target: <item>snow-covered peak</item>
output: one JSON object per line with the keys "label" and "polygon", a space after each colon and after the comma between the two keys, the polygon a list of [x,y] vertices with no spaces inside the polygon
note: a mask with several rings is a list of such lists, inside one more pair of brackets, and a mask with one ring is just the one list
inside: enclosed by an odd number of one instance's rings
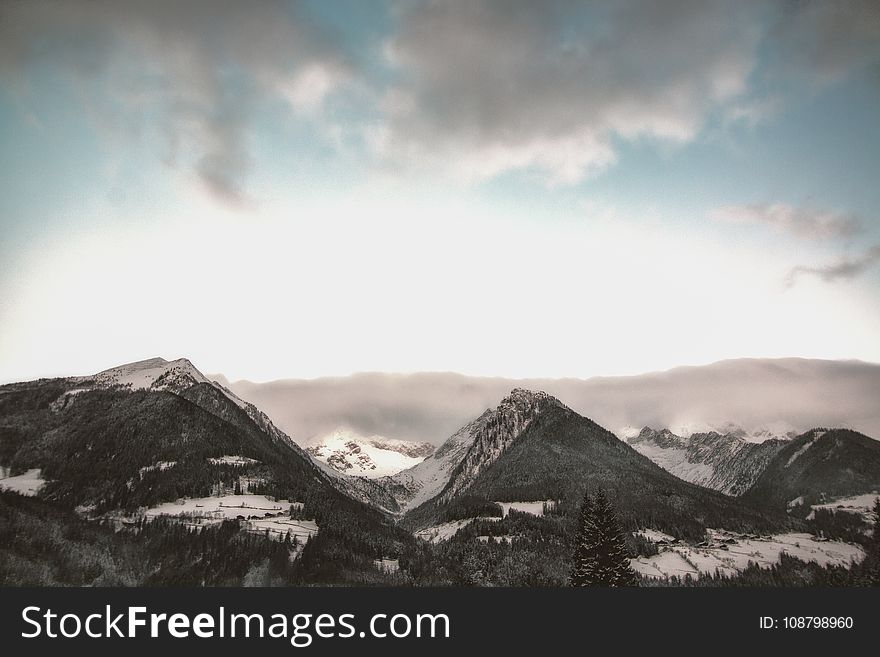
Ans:
{"label": "snow-covered peak", "polygon": [[100,387],[122,387],[134,390],[146,389],[178,391],[199,383],[211,383],[187,358],[168,361],[162,358],[152,358],[111,368],[98,373],[95,378]]}
{"label": "snow-covered peak", "polygon": [[753,443],[760,443],[770,439],[787,440],[795,437],[797,433],[791,426],[784,422],[780,422],[754,427],[748,429],[738,424],[729,421],[718,423],[675,423],[668,428],[674,435],[684,438],[690,438],[697,435],[712,434],[734,438]]}
{"label": "snow-covered peak", "polygon": [[333,432],[323,437],[315,444],[305,449],[312,457],[346,474],[374,478],[393,475],[401,471],[415,466],[433,453],[434,447],[429,443],[417,443],[375,435],[366,437],[346,428],[339,428]]}

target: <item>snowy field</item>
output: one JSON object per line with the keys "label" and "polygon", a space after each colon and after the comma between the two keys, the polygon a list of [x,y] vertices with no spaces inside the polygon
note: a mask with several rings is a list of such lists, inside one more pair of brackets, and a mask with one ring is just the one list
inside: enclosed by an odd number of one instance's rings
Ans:
{"label": "snowy field", "polygon": [[373,561],[374,566],[379,570],[390,573],[394,573],[399,571],[399,559],[377,559]]}
{"label": "snowy field", "polygon": [[671,543],[676,542],[677,539],[665,533],[652,529],[644,529],[633,533],[641,536],[647,540],[655,543],[666,542]]}
{"label": "snowy field", "polygon": [[[859,515],[868,522],[878,522],[872,510],[875,502],[878,498],[878,492],[849,497],[822,504],[812,506],[812,510],[819,509],[825,509],[834,512],[842,512],[855,514]],[[812,513],[807,518],[812,518],[814,514]]]}
{"label": "snowy field", "polygon": [[[762,567],[768,567],[779,562],[782,552],[806,561],[812,561],[822,565],[850,566],[853,562],[860,562],[866,555],[860,546],[843,542],[820,540],[807,533],[792,533],[763,537],[741,535],[721,530],[709,530],[710,539],[704,547],[681,544],[662,547],[658,555],[631,559],[634,569],[641,574],[657,578],[691,575],[696,578],[700,573],[711,574],[717,571],[726,575],[734,575],[743,570],[752,562]],[[645,530],[658,534],[652,530]]]}
{"label": "snowy field", "polygon": [[261,463],[258,460],[238,455],[225,455],[221,457],[210,458],[206,459],[213,465],[226,465],[242,467]]}
{"label": "snowy field", "polygon": [[150,517],[162,516],[189,517],[199,517],[218,520],[234,519],[242,515],[245,519],[256,518],[262,518],[268,515],[273,515],[289,513],[291,507],[301,508],[301,503],[292,503],[286,500],[274,501],[265,496],[244,494],[199,498],[186,498],[152,507],[145,511],[145,516]]}
{"label": "snowy field", "polygon": [[501,519],[497,517],[481,517],[479,518],[471,518],[453,521],[426,528],[415,533],[415,536],[432,543],[437,543],[450,538],[456,534],[460,529],[477,520],[496,521]]}
{"label": "snowy field", "polygon": [[[435,543],[451,538],[462,528],[476,520],[498,521],[502,519],[497,517],[479,517],[459,520],[440,524],[416,532],[415,536],[430,542]],[[512,510],[538,516],[544,516],[544,504],[554,504],[553,500],[537,501],[497,502],[502,508],[504,518]],[[489,537],[479,536],[479,540],[485,541]],[[512,536],[502,537],[512,541]]]}
{"label": "snowy field", "polygon": [[267,496],[242,494],[200,498],[184,499],[159,505],[145,510],[144,517],[151,518],[162,516],[176,518],[188,526],[195,527],[218,523],[228,519],[244,518],[246,531],[254,533],[264,534],[268,531],[270,538],[276,539],[289,533],[292,539],[296,537],[299,550],[307,539],[318,532],[318,526],[314,520],[290,519],[289,514],[291,509],[302,509],[302,503],[283,500],[274,501]]}
{"label": "snowy field", "polygon": [[268,529],[270,537],[277,540],[279,537],[283,537],[289,533],[292,539],[296,538],[300,548],[310,536],[315,535],[318,531],[318,526],[314,520],[294,520],[282,515],[281,517],[247,521],[247,531],[254,533],[265,533]]}
{"label": "snowy field", "polygon": [[541,500],[537,501],[503,502],[495,502],[502,507],[505,518],[511,510],[522,512],[537,516],[544,516],[544,504],[552,505],[555,502],[552,500]]}
{"label": "snowy field", "polygon": [[14,476],[8,476],[0,479],[0,489],[15,492],[27,496],[35,496],[46,481],[41,476],[41,469],[31,469],[22,474]]}

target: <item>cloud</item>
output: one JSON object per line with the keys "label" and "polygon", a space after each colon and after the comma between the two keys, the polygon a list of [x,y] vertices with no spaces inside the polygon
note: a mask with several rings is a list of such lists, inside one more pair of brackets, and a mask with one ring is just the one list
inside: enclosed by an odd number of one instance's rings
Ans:
{"label": "cloud", "polygon": [[856,0],[836,1],[811,0],[803,2],[781,4],[781,15],[771,36],[776,46],[775,61],[770,65],[785,77],[798,76],[813,86],[835,82],[849,74],[852,70],[880,63],[880,5],[874,0]]}
{"label": "cloud", "polygon": [[681,143],[695,139],[711,110],[743,94],[755,62],[760,33],[750,3],[673,2],[668,3],[496,2],[484,0],[465,3],[426,2],[405,5],[397,14],[397,30],[385,48],[398,77],[379,146],[380,155],[407,166],[444,163],[462,178],[480,180],[513,170],[535,170],[550,184],[573,183],[612,164],[616,158],[615,139],[649,138]]}
{"label": "cloud", "polygon": [[818,240],[835,238],[848,237],[858,233],[862,228],[862,222],[854,215],[807,208],[798,208],[782,203],[767,204],[734,205],[717,208],[710,212],[710,217],[717,220],[735,223],[764,224],[783,232],[795,235],[799,237]]}
{"label": "cloud", "polygon": [[310,115],[318,114],[328,96],[343,85],[352,74],[351,66],[331,34],[318,27],[302,4],[268,1],[245,3],[230,0],[154,1],[141,3],[115,2],[109,0],[50,2],[38,1],[22,3],[3,3],[0,13],[0,69],[8,81],[25,88],[30,64],[47,64],[55,70],[69,72],[69,77],[83,85],[82,95],[94,115],[112,126],[139,116],[156,122],[168,145],[167,162],[191,167],[205,188],[221,202],[239,206],[249,203],[245,182],[252,163],[247,144],[254,106],[268,100],[285,99],[293,112]]}
{"label": "cloud", "polygon": [[588,379],[515,379],[470,377],[449,373],[423,373],[404,375],[372,373],[343,377],[261,383],[235,382],[230,388],[268,413],[273,420],[301,444],[308,444],[344,425],[365,435],[374,434],[439,444],[487,408],[495,408],[514,386],[547,391],[575,410],[614,432],[625,426],[673,427],[685,424],[697,430],[733,423],[750,431],[782,423],[800,431],[822,426],[849,426],[880,438],[880,407],[875,403],[880,393],[880,365],[859,362],[798,359],[739,359],[630,377],[599,377]]}
{"label": "cloud", "polygon": [[859,256],[852,258],[843,258],[832,264],[821,266],[797,266],[791,269],[785,280],[786,287],[793,287],[803,275],[810,275],[818,277],[822,280],[829,283],[855,278],[871,267],[880,262],[880,244],[874,246]]}

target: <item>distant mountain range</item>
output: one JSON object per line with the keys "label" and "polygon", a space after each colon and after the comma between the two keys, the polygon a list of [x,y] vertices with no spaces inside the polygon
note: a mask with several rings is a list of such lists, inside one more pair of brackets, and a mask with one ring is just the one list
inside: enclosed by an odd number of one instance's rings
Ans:
{"label": "distant mountain range", "polygon": [[681,479],[735,496],[744,494],[762,473],[772,458],[785,446],[791,435],[769,437],[762,431],[763,442],[754,442],[741,429],[722,434],[715,431],[693,433],[687,436],[680,436],[667,429],[655,430],[645,426],[636,436],[629,438],[628,443],[639,452]]}
{"label": "distant mountain range", "polygon": [[434,452],[434,446],[430,443],[417,443],[378,436],[364,437],[347,429],[338,429],[306,448],[308,454],[318,460],[345,474],[374,478],[391,475],[416,465]]}

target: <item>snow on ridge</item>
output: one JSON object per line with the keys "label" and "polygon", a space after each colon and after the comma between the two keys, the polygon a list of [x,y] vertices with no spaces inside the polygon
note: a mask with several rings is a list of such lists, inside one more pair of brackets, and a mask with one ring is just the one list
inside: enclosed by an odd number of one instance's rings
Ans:
{"label": "snow on ridge", "polygon": [[394,483],[402,486],[410,491],[411,495],[408,499],[397,500],[402,512],[409,508],[414,508],[438,494],[447,483],[452,472],[462,459],[473,443],[476,435],[492,415],[492,411],[487,409],[481,416],[460,429],[437,449],[433,454],[414,466],[397,473],[391,477]]}
{"label": "snow on ridge", "polygon": [[184,382],[190,385],[197,383],[211,383],[186,357],[170,361],[159,357],[122,365],[99,372],[95,377],[98,384],[104,387],[121,386],[132,390],[153,389],[162,389],[179,385]]}

